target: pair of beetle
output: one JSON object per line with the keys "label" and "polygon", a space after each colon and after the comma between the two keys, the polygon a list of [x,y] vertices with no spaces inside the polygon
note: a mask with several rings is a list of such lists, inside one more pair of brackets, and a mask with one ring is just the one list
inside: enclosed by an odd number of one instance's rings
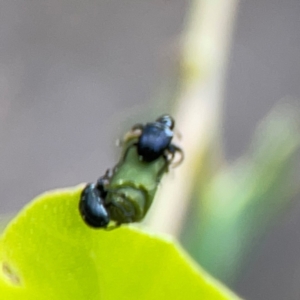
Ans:
{"label": "pair of beetle", "polygon": [[111,170],[107,170],[104,176],[100,177],[96,183],[92,183],[87,185],[82,192],[79,207],[81,215],[85,222],[91,227],[98,228],[112,229],[124,223],[128,223],[140,221],[146,214],[152,202],[159,183],[163,174],[168,171],[169,166],[173,163],[176,153],[179,153],[181,157],[179,163],[183,158],[183,152],[179,147],[172,143],[175,123],[173,119],[170,115],[163,115],[154,122],[150,123],[134,125],[130,131],[125,135],[122,147],[123,150],[120,162]]}

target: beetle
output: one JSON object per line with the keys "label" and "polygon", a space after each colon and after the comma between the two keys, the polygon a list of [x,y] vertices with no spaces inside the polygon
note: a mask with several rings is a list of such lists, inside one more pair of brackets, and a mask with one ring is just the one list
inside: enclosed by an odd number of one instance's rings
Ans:
{"label": "beetle", "polygon": [[143,125],[138,124],[132,127],[131,131],[125,135],[123,143],[123,149],[120,161],[112,170],[107,170],[105,174],[96,181],[98,182],[89,184],[83,189],[80,200],[79,207],[81,216],[87,225],[95,228],[114,229],[122,224],[142,221],[153,201],[157,189],[163,175],[167,172],[176,152],[180,152],[183,157],[183,151],[178,147],[170,143],[173,136],[174,120],[168,115],[163,115],[154,122]]}
{"label": "beetle", "polygon": [[169,114],[165,114],[157,118],[155,122],[143,124],[138,123],[133,126],[130,132],[125,135],[125,139],[126,141],[137,138],[139,140],[133,145],[137,145],[137,152],[141,160],[148,162],[152,162],[162,156],[170,163],[172,162],[176,153],[180,153],[181,157],[178,163],[180,163],[183,159],[183,153],[181,149],[177,146],[171,142],[174,135],[174,131],[175,121]]}
{"label": "beetle", "polygon": [[81,196],[79,207],[80,212],[82,217],[88,225],[95,228],[102,227],[107,227],[110,221],[110,216],[105,205],[104,201],[107,193],[104,189],[105,176],[98,179],[96,184],[92,183],[88,184],[82,191]]}

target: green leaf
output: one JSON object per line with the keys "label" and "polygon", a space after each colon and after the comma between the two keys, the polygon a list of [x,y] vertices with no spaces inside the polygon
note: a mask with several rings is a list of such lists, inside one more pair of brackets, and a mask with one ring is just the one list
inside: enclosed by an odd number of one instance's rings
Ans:
{"label": "green leaf", "polygon": [[284,106],[280,106],[271,113],[257,129],[251,150],[234,164],[223,166],[213,178],[201,185],[199,206],[195,210],[195,225],[190,222],[191,226],[186,228],[193,239],[183,241],[195,259],[199,262],[216,277],[227,283],[232,284],[238,280],[241,271],[249,261],[250,252],[257,244],[275,220],[288,208],[292,201],[295,193],[299,192],[299,177],[295,175],[300,144],[299,127],[299,112],[295,109]]}
{"label": "green leaf", "polygon": [[78,187],[48,192],[38,197],[30,204],[9,224],[0,241],[0,291],[1,299],[9,300],[62,299],[86,299],[90,300],[97,299],[152,299],[239,299],[193,263],[174,241],[127,226],[111,231],[90,229],[82,220],[78,208],[79,199],[83,186]]}
{"label": "green leaf", "polygon": [[15,215],[16,214],[10,213],[6,214],[1,214],[0,217],[0,234],[1,234],[9,222],[11,220],[12,220]]}

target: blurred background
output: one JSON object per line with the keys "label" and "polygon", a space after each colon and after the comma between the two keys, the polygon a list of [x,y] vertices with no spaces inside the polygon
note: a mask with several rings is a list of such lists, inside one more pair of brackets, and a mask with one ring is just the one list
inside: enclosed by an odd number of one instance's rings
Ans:
{"label": "blurred background", "polygon": [[[0,0],[0,168],[1,214],[16,212],[38,194],[47,190],[95,180],[109,167],[115,164],[119,150],[115,146],[115,142],[133,123],[149,120],[165,111],[174,111],[179,114],[183,96],[178,96],[182,77],[179,65],[182,59],[183,37],[188,30],[193,8],[194,2],[178,0],[155,0],[151,1],[121,0],[84,1],[72,0],[54,0],[46,2],[34,0]],[[233,4],[232,25],[228,31],[228,53],[223,54],[227,67],[223,74],[222,103],[218,105],[217,142],[213,145],[216,153],[204,152],[199,173],[200,191],[192,186],[193,192],[179,236],[184,246],[201,265],[245,298],[251,300],[295,300],[300,298],[300,219],[298,151],[300,142],[298,124],[298,110],[300,95],[300,6],[299,0],[251,0]],[[223,7],[218,5],[218,0],[213,9],[223,15]],[[183,141],[187,132],[181,131]],[[192,135],[198,139],[196,130]],[[207,133],[213,130],[207,126]]]}

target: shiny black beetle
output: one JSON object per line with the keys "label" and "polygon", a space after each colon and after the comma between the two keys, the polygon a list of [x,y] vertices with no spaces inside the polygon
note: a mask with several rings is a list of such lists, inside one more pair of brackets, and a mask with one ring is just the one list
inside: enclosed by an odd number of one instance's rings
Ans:
{"label": "shiny black beetle", "polygon": [[177,151],[181,156],[180,162],[183,157],[183,153],[180,148],[171,143],[173,137],[174,121],[170,115],[163,115],[154,122],[143,125],[138,123],[132,127],[131,131],[126,134],[122,145],[123,149],[121,160],[111,171],[108,169],[104,176],[100,177],[96,184],[92,183],[87,185],[82,192],[79,207],[81,215],[85,222],[90,226],[96,228],[101,228],[112,229],[124,223],[138,222],[145,216],[154,198],[159,183],[164,173],[168,171],[169,165],[172,163]]}
{"label": "shiny black beetle", "polygon": [[99,228],[106,228],[110,221],[110,216],[104,201],[107,193],[104,189],[104,178],[106,177],[101,177],[96,184],[92,183],[87,185],[82,192],[80,201],[79,208],[81,215],[87,224],[92,227]]}
{"label": "shiny black beetle", "polygon": [[144,124],[137,124],[132,127],[131,131],[127,135],[127,140],[131,139],[138,138],[136,145],[138,154],[141,159],[146,162],[151,162],[157,159],[162,156],[166,158],[169,163],[173,160],[176,152],[179,152],[181,156],[179,163],[183,158],[183,153],[181,149],[177,146],[171,143],[174,133],[173,128],[174,130],[175,123],[174,119],[169,115],[165,114],[160,117],[154,122]]}

